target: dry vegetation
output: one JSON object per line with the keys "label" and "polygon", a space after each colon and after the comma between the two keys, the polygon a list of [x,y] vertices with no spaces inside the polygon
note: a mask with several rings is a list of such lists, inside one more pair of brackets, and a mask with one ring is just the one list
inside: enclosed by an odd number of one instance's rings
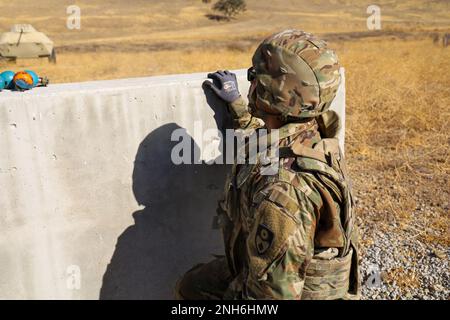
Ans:
{"label": "dry vegetation", "polygon": [[[434,44],[431,38],[432,33],[450,32],[450,5],[448,1],[378,1],[383,13],[382,32],[368,32],[366,28],[366,7],[372,2],[363,0],[263,1],[248,1],[247,11],[232,22],[211,21],[204,16],[210,12],[209,6],[199,1],[171,1],[170,7],[163,1],[128,0],[76,1],[82,9],[82,28],[79,32],[65,29],[65,7],[72,1],[46,0],[28,6],[9,1],[0,0],[0,29],[7,29],[13,23],[25,21],[46,32],[56,43],[58,53],[58,65],[50,65],[45,61],[19,61],[17,65],[0,64],[0,68],[32,68],[47,76],[54,82],[64,82],[177,73],[200,72],[226,68],[235,69],[249,66],[252,52],[260,39],[271,32],[288,27],[297,27],[324,35],[337,50],[347,74],[347,156],[355,183],[360,222],[368,232],[362,243],[367,246],[373,242],[369,230],[382,230],[386,232],[402,232],[432,248],[438,244],[448,248],[449,244],[450,161],[449,157],[450,83],[450,49]],[[405,288],[418,285],[417,278],[401,269],[394,269],[384,279],[396,279]]]}
{"label": "dry vegetation", "polygon": [[430,33],[449,31],[450,22],[450,3],[446,0],[427,1],[426,5],[416,0],[400,1],[384,0],[376,1],[382,10],[382,31],[368,32],[366,25],[366,8],[372,2],[363,0],[313,0],[309,1],[277,0],[269,1],[247,0],[247,10],[230,22],[219,22],[208,19],[207,15],[212,13],[211,4],[205,4],[200,0],[174,0],[169,3],[161,0],[102,0],[98,1],[80,0],[75,3],[81,8],[81,30],[70,30],[66,28],[66,7],[74,2],[70,0],[12,1],[0,0],[0,30],[8,30],[13,23],[29,23],[45,33],[55,42],[58,54],[58,65],[52,66],[45,61],[27,60],[18,61],[17,66],[8,66],[0,61],[0,68],[33,68],[49,77],[54,82],[79,81],[125,77],[212,70],[226,66],[232,69],[249,66],[252,49],[267,34],[288,27],[294,27],[322,34],[337,44],[344,42],[358,42],[361,48],[366,44],[365,37],[384,36],[386,41],[391,41],[390,36],[402,39],[429,38]]}
{"label": "dry vegetation", "polygon": [[387,224],[397,221],[397,227],[403,228],[414,227],[408,224],[414,212],[425,206],[433,208],[434,216],[429,210],[421,213],[426,226],[417,230],[418,236],[433,242],[449,246],[448,221],[450,190],[449,128],[450,114],[450,75],[449,70],[450,50],[431,45],[429,41],[387,41],[378,39],[366,42],[364,46],[357,43],[343,44],[340,51],[343,63],[347,68],[347,110],[348,114],[347,149],[351,166],[360,191],[370,193],[370,197],[361,197],[360,215],[375,211],[373,218]]}
{"label": "dry vegetation", "polygon": [[[343,62],[347,70],[347,132],[346,146],[350,168],[354,180],[359,220],[363,234],[363,252],[377,241],[377,231],[398,235],[403,243],[416,242],[434,256],[448,260],[446,251],[437,250],[436,246],[448,250],[450,243],[449,233],[450,169],[450,122],[450,49],[432,45],[431,40],[393,40],[380,38],[365,41],[363,46],[358,42],[338,44],[338,48]],[[418,254],[417,247],[408,247],[404,250],[395,243],[386,243],[388,251],[392,251],[399,260],[406,256],[412,257],[410,261],[401,261],[403,266],[384,271],[383,281],[389,285],[395,282],[405,295],[412,288],[423,286],[424,276],[419,260],[423,253]],[[397,250],[404,252],[396,254]]]}

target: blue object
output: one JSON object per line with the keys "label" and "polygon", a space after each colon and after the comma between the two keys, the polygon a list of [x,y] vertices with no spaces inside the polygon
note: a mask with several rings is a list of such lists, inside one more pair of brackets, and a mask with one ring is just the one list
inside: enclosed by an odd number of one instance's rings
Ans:
{"label": "blue object", "polygon": [[29,70],[25,70],[25,72],[26,72],[32,76],[33,80],[33,87],[37,86],[39,82],[39,78],[37,74],[33,71]]}
{"label": "blue object", "polygon": [[5,71],[1,73],[0,72],[0,77],[2,82],[4,82],[4,88],[9,89],[13,89],[14,87],[13,79],[15,74],[13,71]]}
{"label": "blue object", "polygon": [[0,90],[1,92],[3,88],[4,90],[5,84],[3,80],[2,79],[0,82]]}

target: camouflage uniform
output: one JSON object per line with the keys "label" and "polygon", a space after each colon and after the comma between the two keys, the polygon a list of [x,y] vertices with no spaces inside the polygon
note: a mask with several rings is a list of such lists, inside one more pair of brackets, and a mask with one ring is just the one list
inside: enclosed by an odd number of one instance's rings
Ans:
{"label": "camouflage uniform", "polygon": [[[230,105],[238,130],[258,129],[263,122],[254,116],[258,111],[255,104],[268,106],[263,112],[275,111],[287,122],[279,131],[280,158],[277,173],[273,175],[263,175],[264,164],[235,164],[225,186],[224,198],[219,202],[218,212],[223,232],[226,256],[217,258],[208,263],[195,266],[177,284],[176,297],[182,299],[334,299],[357,298],[359,294],[359,277],[357,255],[357,234],[353,222],[352,197],[344,159],[334,135],[337,131],[335,114],[327,112],[339,84],[339,66],[333,52],[327,49],[325,43],[301,31],[289,30],[266,39],[257,50],[253,58],[256,77],[249,94],[250,114],[244,101],[239,99]],[[297,74],[302,75],[302,81],[298,80]]]}

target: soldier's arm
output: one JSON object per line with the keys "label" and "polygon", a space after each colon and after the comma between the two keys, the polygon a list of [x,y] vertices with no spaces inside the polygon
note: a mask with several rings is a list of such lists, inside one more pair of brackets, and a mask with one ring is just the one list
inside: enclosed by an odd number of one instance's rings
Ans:
{"label": "soldier's arm", "polygon": [[229,108],[233,117],[233,121],[234,129],[256,129],[260,128],[264,126],[264,121],[259,118],[253,117],[248,110],[248,105],[242,97],[240,97],[233,102],[229,103]]}
{"label": "soldier's arm", "polygon": [[256,221],[247,240],[247,248],[249,256],[249,274],[244,285],[243,298],[248,299],[300,299],[303,291],[306,270],[312,258],[314,250],[314,240],[315,220],[314,209],[312,204],[305,195],[294,192],[288,184],[284,186],[275,186],[266,199],[259,205],[255,216]]}

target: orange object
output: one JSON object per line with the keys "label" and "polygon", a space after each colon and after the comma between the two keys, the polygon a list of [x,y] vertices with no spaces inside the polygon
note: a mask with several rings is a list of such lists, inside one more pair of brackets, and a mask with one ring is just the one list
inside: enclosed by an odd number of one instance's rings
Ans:
{"label": "orange object", "polygon": [[34,81],[32,76],[28,73],[24,71],[20,71],[22,72],[18,72],[14,75],[13,82],[15,84],[16,88],[20,90],[24,90],[31,89],[33,86]]}

